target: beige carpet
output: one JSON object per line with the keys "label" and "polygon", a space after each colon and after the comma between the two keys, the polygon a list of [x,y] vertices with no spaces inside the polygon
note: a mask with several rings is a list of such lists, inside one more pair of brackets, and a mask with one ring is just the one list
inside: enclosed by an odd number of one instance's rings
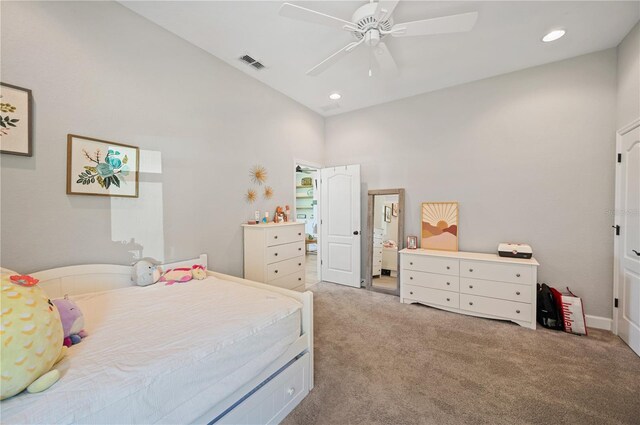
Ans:
{"label": "beige carpet", "polygon": [[620,424],[640,424],[640,359],[620,340],[609,332],[593,330],[588,338],[542,329],[533,331],[507,323],[463,316],[417,305],[402,305],[397,297],[322,282],[312,288],[315,294],[315,387],[307,397],[284,421],[284,425],[303,424]]}

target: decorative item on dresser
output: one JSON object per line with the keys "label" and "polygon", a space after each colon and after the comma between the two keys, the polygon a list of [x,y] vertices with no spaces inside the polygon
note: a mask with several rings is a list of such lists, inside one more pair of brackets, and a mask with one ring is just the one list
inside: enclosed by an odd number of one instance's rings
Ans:
{"label": "decorative item on dresser", "polygon": [[272,223],[253,225],[243,225],[244,233],[244,278],[292,290],[305,291],[305,236],[304,223],[287,222],[289,223]]}
{"label": "decorative item on dresser", "polygon": [[500,257],[495,254],[463,252],[448,252],[428,250],[405,250],[400,251],[401,281],[400,297],[402,303],[419,303],[458,313],[494,319],[507,320],[532,329],[536,329],[536,284],[538,263],[534,258],[524,259]]}

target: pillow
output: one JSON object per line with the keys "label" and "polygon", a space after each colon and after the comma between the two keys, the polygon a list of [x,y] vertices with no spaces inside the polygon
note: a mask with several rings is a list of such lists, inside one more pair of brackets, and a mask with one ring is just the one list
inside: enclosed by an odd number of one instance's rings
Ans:
{"label": "pillow", "polygon": [[167,270],[160,278],[159,282],[165,282],[166,285],[171,285],[177,282],[182,283],[192,280],[192,275],[191,268],[181,267],[183,268],[176,268]]}

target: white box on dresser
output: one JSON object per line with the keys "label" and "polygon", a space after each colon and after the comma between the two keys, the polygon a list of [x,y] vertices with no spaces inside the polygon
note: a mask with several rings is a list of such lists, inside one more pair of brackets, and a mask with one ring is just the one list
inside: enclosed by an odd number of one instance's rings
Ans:
{"label": "white box on dresser", "polygon": [[305,291],[305,236],[304,223],[289,222],[278,224],[274,223],[250,225],[243,223],[244,241],[244,278],[292,290]]}
{"label": "white box on dresser", "polygon": [[400,252],[400,297],[402,303],[419,303],[458,313],[494,319],[508,320],[532,329],[536,329],[536,296],[537,268],[539,264],[534,258],[524,259],[501,257],[496,254],[440,251],[418,249],[414,250],[405,249]]}

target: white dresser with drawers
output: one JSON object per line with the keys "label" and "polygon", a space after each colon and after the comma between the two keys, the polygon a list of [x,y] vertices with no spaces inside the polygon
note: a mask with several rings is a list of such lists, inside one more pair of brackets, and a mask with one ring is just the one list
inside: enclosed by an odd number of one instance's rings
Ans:
{"label": "white dresser with drawers", "polygon": [[279,224],[271,223],[267,224],[243,225],[244,239],[244,278],[292,290],[305,291],[305,234],[304,223],[289,222]]}
{"label": "white dresser with drawers", "polygon": [[534,259],[520,259],[501,257],[496,254],[461,252],[449,252],[418,249],[414,250],[405,249],[400,252],[400,297],[402,303],[418,303],[458,313],[494,319],[507,320],[532,329],[536,329],[536,287],[538,262]]}

